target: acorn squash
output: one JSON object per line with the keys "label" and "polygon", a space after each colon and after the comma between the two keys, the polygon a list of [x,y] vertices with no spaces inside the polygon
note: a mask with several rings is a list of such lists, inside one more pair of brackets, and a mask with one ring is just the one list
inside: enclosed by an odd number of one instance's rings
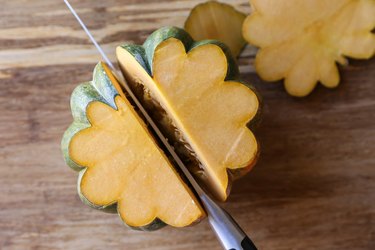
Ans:
{"label": "acorn squash", "polygon": [[74,91],[71,97],[71,107],[74,121],[65,133],[62,142],[62,148],[65,159],[69,166],[75,170],[79,171],[78,190],[79,195],[86,204],[97,209],[112,212],[117,212],[125,223],[127,225],[135,229],[146,230],[155,230],[167,224],[177,227],[188,226],[204,217],[204,212],[191,190],[178,174],[149,131],[147,127],[128,100],[114,77],[105,64],[100,63],[95,67],[93,81],[79,85]]}

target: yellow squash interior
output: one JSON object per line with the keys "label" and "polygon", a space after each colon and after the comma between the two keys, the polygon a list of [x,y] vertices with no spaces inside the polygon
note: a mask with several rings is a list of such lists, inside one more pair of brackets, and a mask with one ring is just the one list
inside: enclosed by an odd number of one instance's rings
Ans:
{"label": "yellow squash interior", "polygon": [[223,51],[216,45],[208,44],[197,47],[186,53],[184,46],[180,40],[173,38],[169,38],[156,47],[153,60],[153,80],[147,73],[135,60],[133,56],[125,50],[119,47],[117,51],[117,57],[127,77],[131,77],[133,81],[142,83],[149,89],[153,98],[158,101],[172,119],[176,127],[182,134],[186,142],[190,145],[203,167],[207,178],[207,184],[219,200],[225,200],[227,196],[228,180],[227,169],[237,169],[249,166],[255,159],[257,152],[257,143],[252,133],[246,126],[247,122],[256,114],[258,107],[258,100],[254,92],[238,82],[230,81],[224,81],[227,71],[227,62]]}
{"label": "yellow squash interior", "polygon": [[[123,96],[116,96],[115,101],[118,111],[99,101],[91,102],[87,108],[87,117],[92,126],[79,132],[71,140],[69,151],[71,158],[77,163],[87,168],[80,184],[81,193],[92,203],[98,206],[103,206],[118,202],[118,212],[127,225],[137,227],[147,225],[157,218],[172,226],[181,227],[189,225],[202,217],[204,213],[193,194],[180,177],[163,153],[158,147],[143,122],[138,116],[132,106]],[[120,90],[116,81],[112,78],[116,87]]]}
{"label": "yellow squash interior", "polygon": [[343,64],[347,62],[343,55],[355,58],[364,59],[369,58],[375,54],[375,35],[371,32],[375,27],[375,0],[250,0],[254,12],[245,20],[243,27],[243,34],[246,40],[261,48],[256,58],[255,65],[257,72],[264,80],[273,81],[285,78],[285,88],[291,94],[297,96],[305,96],[313,90],[318,81],[327,87],[336,87],[339,82],[339,73],[336,66],[336,62]]}
{"label": "yellow squash interior", "polygon": [[193,39],[198,41],[208,39],[213,39],[221,41],[229,47],[234,57],[237,56],[246,43],[242,35],[242,24],[246,16],[246,15],[236,10],[230,5],[214,1],[210,1],[205,3],[197,5],[191,12],[185,23],[185,29],[193,38]]}

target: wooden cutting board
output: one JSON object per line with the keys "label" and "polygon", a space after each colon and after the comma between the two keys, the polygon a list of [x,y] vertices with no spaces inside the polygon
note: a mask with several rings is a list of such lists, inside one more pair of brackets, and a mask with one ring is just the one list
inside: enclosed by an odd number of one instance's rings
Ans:
{"label": "wooden cutting board", "polygon": [[[63,132],[72,120],[69,107],[69,96],[77,84],[91,79],[93,67],[100,58],[95,50],[61,1],[25,0],[2,1],[0,13],[0,249],[221,249],[206,221],[190,228],[176,229],[168,227],[153,233],[132,231],[122,225],[119,217],[96,211],[82,204],[76,193],[77,174],[64,165],[60,150],[60,140]],[[257,77],[253,70],[254,48],[247,47],[239,61],[243,79],[254,84],[264,98],[263,122],[256,133],[261,143],[262,151],[260,161],[251,173],[234,184],[232,193],[225,206],[251,236],[260,249],[375,249],[375,59],[367,61],[352,61],[349,67],[341,68],[342,82],[336,90],[330,90],[320,87],[305,99],[290,98],[283,90],[282,84],[265,84]],[[113,60],[115,46],[124,42],[141,43],[153,30],[165,25],[182,26],[190,8],[201,1],[120,0],[100,1],[71,1]],[[227,1],[246,12],[250,11],[246,0]]]}

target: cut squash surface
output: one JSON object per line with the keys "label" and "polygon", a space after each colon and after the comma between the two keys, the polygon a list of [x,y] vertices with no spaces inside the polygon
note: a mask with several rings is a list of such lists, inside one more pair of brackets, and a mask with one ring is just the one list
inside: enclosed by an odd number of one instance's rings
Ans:
{"label": "cut squash surface", "polygon": [[361,59],[367,59],[373,56],[375,52],[375,34],[371,32],[375,27],[375,0],[250,0],[253,12],[245,21],[243,27],[243,35],[248,42],[260,48],[255,61],[255,68],[260,77],[267,81],[275,81],[285,78],[285,87],[288,93],[295,96],[304,96],[310,93],[319,81],[328,88],[336,87],[339,83],[340,79],[336,63],[344,64],[348,63],[344,56]]}
{"label": "cut squash surface", "polygon": [[96,75],[93,82],[78,87],[72,95],[72,109],[75,116],[75,121],[69,130],[76,133],[67,132],[64,145],[67,149],[69,160],[82,167],[78,185],[81,198],[93,207],[101,209],[115,205],[119,214],[125,223],[131,227],[149,230],[157,229],[165,223],[177,227],[181,227],[189,225],[203,217],[204,213],[194,195],[184,182],[158,146],[144,123],[126,98],[106,66],[99,64],[96,68]]}
{"label": "cut squash surface", "polygon": [[[204,175],[200,176],[216,197],[221,200],[226,200],[230,185],[230,177],[228,171],[241,169],[247,171],[254,164],[258,151],[256,139],[246,125],[257,114],[259,103],[256,94],[246,86],[236,81],[225,80],[228,73],[228,59],[220,46],[211,43],[201,44],[197,46],[191,45],[190,49],[179,39],[182,35],[178,36],[178,32],[185,32],[174,28],[168,28],[172,30],[157,31],[154,35],[160,39],[156,44],[150,44],[153,38],[149,38],[145,45],[146,51],[153,46],[152,55],[148,55],[140,62],[141,58],[145,56],[140,46],[126,46],[117,48],[117,57],[125,75],[131,84],[140,85],[147,89],[151,98],[157,102],[166,113],[177,131],[171,132],[179,134],[180,140],[188,145],[189,149],[199,161]],[[152,72],[152,78],[143,66],[150,58],[153,65],[149,68]],[[164,32],[165,36],[159,36]]]}
{"label": "cut squash surface", "polygon": [[198,40],[213,39],[218,40],[224,43],[228,46],[235,57],[239,55],[246,42],[242,36],[242,25],[246,15],[243,13],[238,11],[231,5],[214,1],[207,1],[206,3],[199,4],[192,9],[190,14],[186,21],[184,26],[186,31],[191,35],[194,40]]}

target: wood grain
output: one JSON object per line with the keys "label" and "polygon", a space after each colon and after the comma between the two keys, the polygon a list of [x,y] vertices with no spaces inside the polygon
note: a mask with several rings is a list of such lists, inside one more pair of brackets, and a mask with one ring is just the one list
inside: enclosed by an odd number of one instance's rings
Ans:
{"label": "wood grain", "polygon": [[[91,79],[93,67],[100,58],[61,1],[24,0],[2,1],[0,14],[0,249],[131,249],[221,249],[205,221],[191,228],[177,229],[168,227],[153,233],[132,231],[124,227],[117,216],[101,213],[83,205],[76,194],[76,174],[64,164],[60,150],[60,140],[63,132],[72,120],[69,108],[69,97],[73,89],[78,83]],[[240,61],[243,79],[253,83],[262,95],[265,103],[263,121],[257,132],[262,148],[260,161],[251,173],[235,183],[231,196],[225,206],[246,230],[261,249],[375,249],[375,60],[363,61],[352,61],[349,67],[341,68],[342,82],[336,90],[330,90],[320,87],[305,99],[290,98],[283,90],[282,84],[265,84],[258,79],[252,67],[255,48],[247,48]],[[140,43],[155,29],[164,25],[175,25],[182,26],[190,8],[201,1],[120,0],[100,1],[71,1],[113,60],[115,46],[124,42]],[[245,12],[249,12],[247,0],[229,1]]]}

